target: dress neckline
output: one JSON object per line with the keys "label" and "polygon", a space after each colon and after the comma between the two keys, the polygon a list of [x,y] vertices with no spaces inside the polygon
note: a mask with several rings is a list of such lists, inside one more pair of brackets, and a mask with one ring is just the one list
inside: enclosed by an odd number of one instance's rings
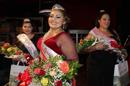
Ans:
{"label": "dress neckline", "polygon": [[[66,32],[63,31],[59,33],[54,36],[51,37],[43,41],[44,42],[45,42],[53,38],[55,38],[60,35]],[[44,40],[44,37],[43,38]]]}
{"label": "dress neckline", "polygon": [[[106,32],[99,29],[98,29],[101,33],[107,37],[108,37],[112,38],[113,36],[113,35],[110,31],[108,32],[109,31]],[[106,34],[107,33],[109,34]]]}

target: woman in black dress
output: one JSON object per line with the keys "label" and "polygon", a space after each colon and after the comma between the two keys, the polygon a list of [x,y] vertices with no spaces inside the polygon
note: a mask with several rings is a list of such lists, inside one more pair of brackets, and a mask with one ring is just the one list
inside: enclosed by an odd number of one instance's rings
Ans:
{"label": "woman in black dress", "polygon": [[[89,57],[87,59],[87,85],[85,86],[113,86],[114,67],[115,64],[118,56],[116,52],[113,52],[113,48],[114,50],[116,47],[118,50],[119,46],[118,47],[116,46],[119,45],[119,38],[117,34],[116,34],[114,30],[110,30],[109,25],[110,27],[110,16],[107,12],[103,11],[102,13],[101,11],[97,19],[96,27],[93,28],[86,37],[86,38],[84,39],[89,40],[93,38],[98,40],[96,44],[92,46],[87,48],[87,49],[84,50],[88,52],[89,52]],[[111,43],[115,43],[115,46],[111,45]]]}
{"label": "woman in black dress", "polygon": [[[26,18],[23,20],[22,29],[22,34],[23,32],[26,36],[27,34],[27,36],[32,42],[35,46],[36,47],[37,42],[40,36],[39,35],[34,33],[33,30],[33,24],[32,24],[30,19]],[[24,53],[28,53],[28,51],[26,47],[25,48],[24,44],[19,41],[17,41],[16,45],[22,50],[23,50]]]}

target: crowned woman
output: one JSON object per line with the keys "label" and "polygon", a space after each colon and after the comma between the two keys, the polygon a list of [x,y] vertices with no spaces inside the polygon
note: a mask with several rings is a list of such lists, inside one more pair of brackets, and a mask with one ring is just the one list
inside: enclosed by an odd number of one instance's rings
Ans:
{"label": "crowned woman", "polygon": [[[64,59],[67,63],[71,63],[73,61],[78,61],[78,57],[76,49],[75,44],[72,39],[70,35],[66,32],[65,33],[66,26],[69,20],[69,19],[66,14],[65,11],[65,10],[61,5],[57,4],[55,4],[50,11],[50,14],[48,19],[48,23],[50,28],[49,29],[45,34],[44,36],[39,39],[37,45],[40,51],[40,56],[41,60],[46,61],[44,62],[48,62],[50,58],[54,58],[55,60],[55,57],[60,56],[66,57]],[[76,86],[76,82],[74,78],[74,77],[69,80],[64,80],[65,79],[59,78],[61,79],[57,78],[56,77],[57,77],[55,73],[55,69],[52,74],[55,78],[54,83],[47,85],[45,86]],[[46,80],[47,83],[48,81],[48,80],[44,78],[44,85]],[[64,84],[63,80],[66,82]],[[43,83],[41,84],[44,86]],[[56,63],[58,63],[57,61]],[[65,73],[64,75],[66,75]],[[30,86],[32,86],[31,84]],[[58,83],[55,83],[56,82]]]}
{"label": "crowned woman", "polygon": [[49,29],[47,33],[39,40],[38,45],[38,46],[40,50],[40,57],[44,59],[45,60],[46,60],[50,57],[54,57],[58,55],[62,55],[66,57],[65,60],[70,61],[76,60],[78,59],[78,55],[77,54],[75,45],[69,34],[66,31],[65,33],[66,26],[69,20],[69,19],[66,14],[65,11],[65,10],[61,5],[57,4],[55,4],[52,8],[48,19],[48,23],[50,28]]}

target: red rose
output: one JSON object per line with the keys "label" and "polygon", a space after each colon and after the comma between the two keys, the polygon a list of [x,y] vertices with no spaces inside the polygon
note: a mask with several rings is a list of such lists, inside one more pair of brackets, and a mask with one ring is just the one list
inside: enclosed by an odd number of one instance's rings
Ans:
{"label": "red rose", "polygon": [[55,82],[55,86],[62,86],[62,82],[63,81],[59,80]]}
{"label": "red rose", "polygon": [[35,68],[34,71],[34,73],[38,75],[43,76],[45,75],[45,71],[40,68]]}
{"label": "red rose", "polygon": [[33,61],[33,58],[30,54],[26,53],[25,52],[24,56],[27,61],[28,65],[32,59]]}
{"label": "red rose", "polygon": [[122,49],[124,47],[121,45],[119,45],[119,48]]}
{"label": "red rose", "polygon": [[29,86],[25,83],[27,82],[19,82],[18,86]]}
{"label": "red rose", "polygon": [[34,61],[35,60],[31,60],[27,62],[28,65],[32,64]]}
{"label": "red rose", "polygon": [[110,41],[111,45],[111,47],[115,48],[119,48],[119,46],[117,42],[115,41]]}
{"label": "red rose", "polygon": [[69,71],[69,64],[65,61],[63,61],[59,63],[59,66],[60,70],[64,73],[68,73]]}
{"label": "red rose", "polygon": [[4,43],[3,45],[4,49],[5,47],[6,49],[10,47],[10,43]]}
{"label": "red rose", "polygon": [[[25,82],[26,85],[24,86],[28,85],[27,86],[31,83],[32,79],[28,70],[27,68],[24,72],[25,73],[21,73],[19,74],[17,79],[21,81],[21,82]],[[25,83],[20,83],[23,84]]]}

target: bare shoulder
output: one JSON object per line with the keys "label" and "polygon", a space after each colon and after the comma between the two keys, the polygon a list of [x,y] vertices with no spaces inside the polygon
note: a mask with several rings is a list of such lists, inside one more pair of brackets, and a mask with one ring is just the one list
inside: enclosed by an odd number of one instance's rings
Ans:
{"label": "bare shoulder", "polygon": [[85,40],[89,40],[95,37],[90,33],[89,32],[85,38]]}

